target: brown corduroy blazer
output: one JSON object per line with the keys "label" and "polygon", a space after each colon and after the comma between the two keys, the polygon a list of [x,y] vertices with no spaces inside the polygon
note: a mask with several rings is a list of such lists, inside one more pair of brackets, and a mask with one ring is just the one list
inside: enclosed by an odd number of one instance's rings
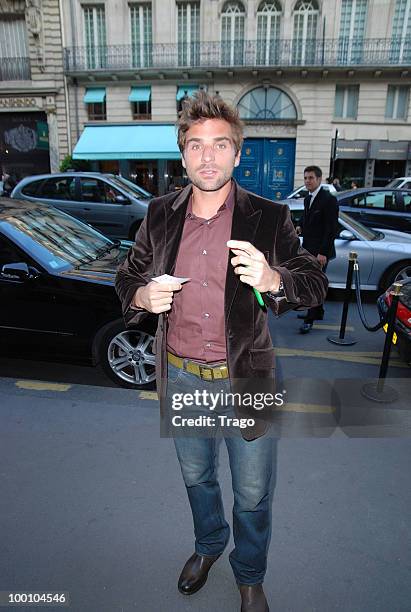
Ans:
{"label": "brown corduroy blazer", "polygon": [[[328,282],[317,260],[301,247],[287,206],[267,200],[247,191],[235,183],[235,203],[232,222],[231,239],[248,241],[264,254],[271,268],[278,271],[282,278],[285,297],[277,298],[263,294],[264,304],[278,316],[297,307],[310,307],[324,303]],[[152,277],[173,273],[191,191],[191,184],[181,191],[153,199],[128,256],[118,270],[116,280],[116,289],[122,304],[123,314],[127,325],[136,325],[149,313],[130,309],[130,305],[136,290],[150,281]],[[270,335],[267,320],[267,310],[260,307],[250,286],[241,282],[229,262],[227,269],[225,292],[225,316],[228,370],[232,387],[238,380],[244,390],[244,381],[269,380],[274,390],[275,354]],[[158,325],[155,342],[157,388],[163,415],[167,380],[167,316],[163,314],[158,316]],[[240,430],[245,439],[251,440],[264,434],[268,429],[267,417],[259,413],[255,426]]]}

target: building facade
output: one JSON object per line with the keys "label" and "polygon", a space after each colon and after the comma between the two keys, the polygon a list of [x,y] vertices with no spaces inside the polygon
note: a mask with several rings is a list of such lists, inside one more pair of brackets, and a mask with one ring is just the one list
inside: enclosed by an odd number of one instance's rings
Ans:
{"label": "building facade", "polygon": [[68,153],[67,110],[63,71],[63,48],[60,18],[59,0],[1,0],[0,5],[0,161],[1,171],[9,174],[16,180],[28,175],[58,170],[61,160]]}
{"label": "building facade", "polygon": [[[245,124],[245,142],[236,178],[247,188],[269,198],[281,198],[302,181],[304,166],[314,163],[322,167],[326,176],[332,171],[346,187],[354,180],[360,185],[383,185],[396,176],[411,174],[410,124],[411,44],[411,0],[228,0],[156,0],[148,1],[108,0],[68,0],[62,4],[62,22],[65,42],[64,69],[68,92],[70,146],[75,158],[89,160],[94,169],[119,172],[132,178],[153,193],[161,193],[183,184],[186,179],[181,168],[173,130],[182,99],[200,87],[218,94],[238,107]],[[119,132],[115,128],[125,125],[130,129]]]}

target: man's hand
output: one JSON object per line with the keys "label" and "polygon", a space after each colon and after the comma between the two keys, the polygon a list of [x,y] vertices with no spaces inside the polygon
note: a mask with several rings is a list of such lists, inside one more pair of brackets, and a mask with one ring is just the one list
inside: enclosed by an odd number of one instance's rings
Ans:
{"label": "man's hand", "polygon": [[323,268],[327,263],[327,257],[325,255],[319,254],[317,255],[317,259]]}
{"label": "man's hand", "polygon": [[182,289],[182,284],[163,284],[153,281],[151,281],[145,286],[138,289],[134,295],[132,302],[132,305],[138,308],[142,308],[152,313],[157,314],[168,311],[170,310],[173,299],[173,292]]}
{"label": "man's hand", "polygon": [[233,252],[236,256],[231,259],[231,263],[234,267],[234,272],[240,276],[240,280],[245,283],[250,285],[261,292],[265,292],[270,291],[277,292],[281,281],[281,276],[275,271],[270,268],[263,254],[259,251],[250,243],[245,241],[229,240],[227,245]]}

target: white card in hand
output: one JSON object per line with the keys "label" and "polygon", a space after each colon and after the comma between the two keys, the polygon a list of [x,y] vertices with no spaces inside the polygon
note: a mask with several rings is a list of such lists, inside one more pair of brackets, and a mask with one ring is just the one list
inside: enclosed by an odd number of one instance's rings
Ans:
{"label": "white card in hand", "polygon": [[167,274],[163,274],[163,275],[156,277],[152,278],[152,280],[161,284],[165,284],[174,283],[182,284],[186,282],[191,280],[190,278],[176,277]]}

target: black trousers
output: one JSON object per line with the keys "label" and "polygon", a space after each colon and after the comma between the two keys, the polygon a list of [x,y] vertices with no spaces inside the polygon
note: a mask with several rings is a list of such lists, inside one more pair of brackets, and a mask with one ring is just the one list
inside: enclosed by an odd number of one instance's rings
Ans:
{"label": "black trousers", "polygon": [[[324,317],[324,309],[323,304],[316,306],[308,309],[307,314],[304,320],[305,323],[313,323],[313,321],[318,320],[322,320]],[[326,264],[322,269],[325,274],[327,268],[328,262],[328,260]]]}

